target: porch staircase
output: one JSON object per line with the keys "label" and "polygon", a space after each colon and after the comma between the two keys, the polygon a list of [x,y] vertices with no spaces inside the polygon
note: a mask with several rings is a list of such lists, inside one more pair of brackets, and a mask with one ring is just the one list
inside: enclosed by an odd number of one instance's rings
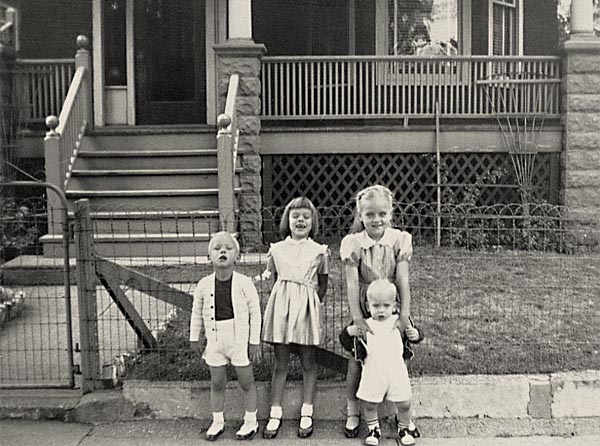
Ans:
{"label": "porch staircase", "polygon": [[[95,249],[101,255],[120,258],[153,257],[205,256],[210,235],[219,229],[216,130],[212,128],[187,130],[137,128],[126,130],[99,130],[92,136],[85,137],[66,187],[66,193],[70,206],[78,199],[89,198],[94,232]],[[44,238],[44,253],[49,256],[61,255],[61,235],[49,235]],[[236,166],[235,191],[239,192],[238,168]]]}

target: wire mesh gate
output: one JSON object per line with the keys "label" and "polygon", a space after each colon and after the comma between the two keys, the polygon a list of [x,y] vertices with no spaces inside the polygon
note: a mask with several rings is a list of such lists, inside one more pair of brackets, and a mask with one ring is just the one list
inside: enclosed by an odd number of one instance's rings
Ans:
{"label": "wire mesh gate", "polygon": [[[75,356],[73,339],[72,314],[77,314],[77,303],[71,300],[72,289],[71,285],[69,252],[70,232],[66,197],[56,186],[47,183],[23,181],[17,182],[0,183],[3,194],[0,217],[1,246],[0,281],[0,387],[73,387],[75,383]],[[48,227],[57,228],[62,235],[63,255],[57,258],[43,258],[35,245],[40,235],[47,232]],[[49,213],[44,199],[20,198],[14,193],[22,188],[44,188],[57,195],[63,206]]]}

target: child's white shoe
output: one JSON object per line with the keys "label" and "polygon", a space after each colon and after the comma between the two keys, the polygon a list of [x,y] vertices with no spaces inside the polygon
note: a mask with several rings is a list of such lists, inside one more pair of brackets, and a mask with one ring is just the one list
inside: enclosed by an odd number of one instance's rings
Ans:
{"label": "child's white shoe", "polygon": [[401,429],[398,432],[400,444],[404,446],[408,446],[415,445],[415,440],[413,436],[409,431],[409,429],[405,428]]}
{"label": "child's white shoe", "polygon": [[243,424],[237,432],[236,435],[236,439],[241,440],[249,440],[253,438],[258,432],[259,426],[257,421],[252,422],[252,421],[245,420]]}
{"label": "child's white shoe", "polygon": [[215,421],[213,421],[211,425],[208,429],[205,435],[206,440],[211,441],[215,441],[224,431],[224,423]]}
{"label": "child's white shoe", "polygon": [[381,436],[380,428],[379,427],[375,427],[375,428],[369,430],[367,437],[365,439],[365,445],[370,446],[378,446],[379,444],[379,440]]}

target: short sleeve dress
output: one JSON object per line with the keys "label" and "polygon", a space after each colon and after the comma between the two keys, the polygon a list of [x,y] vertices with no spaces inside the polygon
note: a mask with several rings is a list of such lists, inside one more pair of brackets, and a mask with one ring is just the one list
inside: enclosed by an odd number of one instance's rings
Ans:
{"label": "short sleeve dress", "polygon": [[385,231],[383,236],[377,241],[371,239],[365,229],[361,232],[347,235],[341,242],[340,251],[341,260],[346,265],[358,267],[359,283],[359,302],[364,317],[368,318],[369,314],[366,303],[366,290],[369,284],[374,280],[387,278],[394,283],[397,263],[401,261],[410,261],[412,256],[412,236],[407,232],[389,227]]}
{"label": "short sleeve dress", "polygon": [[328,247],[309,239],[297,241],[287,236],[285,240],[272,244],[269,253],[269,269],[273,269],[277,274],[277,279],[273,287],[264,313],[263,334],[263,342],[276,343],[310,345],[318,345],[322,342],[321,317],[321,304],[317,291],[319,274],[328,274],[329,262],[329,254]]}

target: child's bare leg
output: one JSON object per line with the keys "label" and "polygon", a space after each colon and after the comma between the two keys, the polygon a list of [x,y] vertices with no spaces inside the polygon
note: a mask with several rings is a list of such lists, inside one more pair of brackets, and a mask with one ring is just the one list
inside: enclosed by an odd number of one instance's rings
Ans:
{"label": "child's bare leg", "polygon": [[303,371],[303,404],[301,408],[301,415],[298,434],[302,437],[307,437],[312,434],[313,418],[313,404],[315,396],[317,383],[317,366],[315,360],[314,347],[303,345],[299,347],[300,358]]}
{"label": "child's bare leg", "polygon": [[282,400],[288,371],[290,354],[290,347],[286,344],[274,344],[274,363],[271,390],[271,405],[274,406],[281,407]]}
{"label": "child's bare leg", "polygon": [[264,438],[272,438],[277,435],[281,423],[282,413],[281,405],[288,371],[290,352],[290,347],[286,344],[274,344],[274,363],[271,387],[271,408],[268,422],[263,433]]}
{"label": "child's bare leg", "polygon": [[414,436],[410,429],[411,421],[411,400],[406,400],[408,401],[396,402],[395,404],[397,411],[397,426],[398,434],[400,438],[400,445],[411,445],[415,444]]}
{"label": "child's bare leg", "polygon": [[224,392],[227,381],[226,368],[225,366],[214,367],[210,366],[211,384],[211,390],[210,394],[211,398],[211,408],[213,417],[213,421],[206,433],[207,439],[215,439],[223,432],[224,424],[224,417],[223,413],[224,401]]}
{"label": "child's bare leg", "polygon": [[244,393],[245,411],[244,420],[243,424],[236,434],[237,439],[248,439],[254,436],[258,430],[257,413],[257,394],[255,385],[252,365],[240,367],[235,367],[236,372],[239,384]]}
{"label": "child's bare leg", "polygon": [[377,410],[378,404],[376,403],[366,401],[362,401],[363,408],[365,420],[367,424],[368,430],[368,434],[365,440],[365,444],[374,446],[378,445],[381,434],[380,429]]}
{"label": "child's bare leg", "polygon": [[241,367],[235,367],[237,378],[240,386],[244,393],[245,402],[245,406],[246,412],[256,412],[257,406],[257,394],[255,385],[252,365]]}
{"label": "child's bare leg", "polygon": [[303,403],[306,404],[312,405],[315,397],[317,381],[317,366],[315,361],[314,346],[300,346],[300,358],[303,371]]}
{"label": "child's bare leg", "polygon": [[362,367],[360,363],[351,358],[348,361],[348,366],[346,380],[347,402],[347,420],[345,428],[345,433],[347,437],[355,437],[358,433],[358,429],[360,422],[360,403],[356,395],[359,386],[362,369]]}
{"label": "child's bare leg", "polygon": [[224,392],[227,382],[226,366],[220,366],[218,367],[210,367],[211,383],[211,390],[210,394],[211,398],[211,408],[213,413],[223,412],[224,402]]}

